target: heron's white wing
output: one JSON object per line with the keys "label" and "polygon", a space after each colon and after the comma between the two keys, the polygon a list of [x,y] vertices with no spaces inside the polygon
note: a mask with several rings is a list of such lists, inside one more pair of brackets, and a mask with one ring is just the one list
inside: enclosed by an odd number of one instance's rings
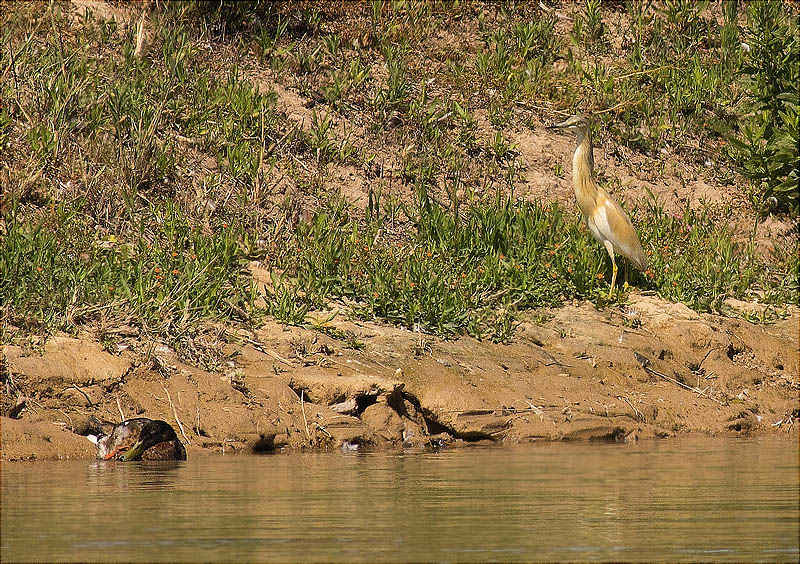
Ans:
{"label": "heron's white wing", "polygon": [[636,260],[642,253],[641,246],[635,231],[627,215],[621,207],[609,197],[601,193],[597,199],[597,204],[591,218],[601,238],[601,242],[607,240],[612,243],[616,251],[624,256]]}

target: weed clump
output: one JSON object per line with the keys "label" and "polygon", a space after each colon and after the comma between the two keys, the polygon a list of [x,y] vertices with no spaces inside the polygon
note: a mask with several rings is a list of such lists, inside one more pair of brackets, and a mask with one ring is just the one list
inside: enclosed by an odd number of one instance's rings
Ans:
{"label": "weed clump", "polygon": [[[611,263],[576,216],[566,215],[557,204],[547,205],[503,198],[471,203],[456,214],[428,198],[414,207],[402,208],[414,230],[409,238],[387,237],[388,221],[378,213],[365,222],[350,218],[341,205],[316,215],[310,222],[299,225],[283,267],[293,274],[278,286],[281,309],[272,311],[285,320],[296,322],[307,310],[326,306],[331,299],[347,303],[361,318],[378,319],[447,337],[463,333],[503,341],[511,337],[518,310],[555,306],[572,299],[590,299],[600,306],[609,305],[606,295]],[[658,292],[664,298],[682,302],[699,311],[718,311],[727,297],[759,299],[777,303],[796,298],[797,281],[775,284],[779,273],[759,260],[751,244],[739,243],[709,213],[689,210],[679,216],[667,215],[655,203],[636,215],[636,223],[652,267],[644,273],[630,272],[631,280],[640,287]],[[615,294],[611,303],[625,303],[625,290]],[[284,302],[287,295],[296,297],[292,305]]]}
{"label": "weed clump", "polygon": [[83,212],[80,201],[69,205],[56,205],[36,220],[24,220],[13,209],[7,218],[0,248],[0,302],[9,321],[34,331],[70,330],[101,318],[137,326],[145,333],[175,338],[198,321],[213,319],[248,319],[254,294],[251,280],[244,275],[243,254],[240,249],[241,231],[224,223],[208,233],[190,225],[175,207],[169,203],[140,216],[131,229],[119,234],[100,233]]}
{"label": "weed clump", "polygon": [[796,212],[800,209],[797,190],[800,183],[800,156],[797,151],[800,144],[800,99],[797,94],[800,81],[800,35],[796,19],[785,12],[779,2],[752,2],[747,9],[747,24],[742,38],[747,46],[741,71],[748,79],[748,103],[752,109],[751,115],[742,126],[740,135],[730,135],[732,146],[730,154],[744,175],[754,182],[753,202],[765,211],[772,209]]}

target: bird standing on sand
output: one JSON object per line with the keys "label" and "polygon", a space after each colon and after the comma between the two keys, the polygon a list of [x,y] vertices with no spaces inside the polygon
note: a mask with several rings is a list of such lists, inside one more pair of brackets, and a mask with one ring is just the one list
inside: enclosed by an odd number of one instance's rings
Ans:
{"label": "bird standing on sand", "polygon": [[627,214],[596,181],[594,177],[593,148],[589,120],[577,114],[560,123],[548,127],[548,129],[564,129],[577,134],[577,147],[573,156],[573,185],[578,206],[593,237],[604,245],[611,259],[613,272],[609,295],[609,299],[613,292],[618,270],[615,259],[615,252],[627,258],[641,271],[647,269],[647,259],[635,230]]}

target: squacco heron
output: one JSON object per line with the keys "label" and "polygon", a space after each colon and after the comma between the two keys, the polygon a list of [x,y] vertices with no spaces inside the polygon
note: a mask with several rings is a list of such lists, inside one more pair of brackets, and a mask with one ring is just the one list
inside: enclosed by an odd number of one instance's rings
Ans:
{"label": "squacco heron", "polygon": [[618,270],[615,259],[615,253],[624,256],[643,272],[647,267],[647,259],[635,230],[627,214],[596,181],[594,177],[593,148],[589,121],[581,116],[572,116],[563,122],[547,127],[551,129],[564,129],[577,134],[577,147],[573,156],[573,186],[578,206],[593,237],[604,245],[611,259],[613,274],[608,298],[612,297]]}

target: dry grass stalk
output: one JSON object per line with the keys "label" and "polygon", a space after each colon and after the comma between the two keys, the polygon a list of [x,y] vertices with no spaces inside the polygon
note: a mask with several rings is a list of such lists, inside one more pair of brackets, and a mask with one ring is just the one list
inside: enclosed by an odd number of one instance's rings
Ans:
{"label": "dry grass stalk", "polygon": [[116,405],[117,405],[120,416],[120,422],[125,422],[126,418],[122,409],[120,401],[118,395],[115,399],[116,401]]}
{"label": "dry grass stalk", "polygon": [[145,49],[145,29],[146,13],[143,9],[141,16],[137,25],[136,38],[136,42],[134,52],[134,57],[142,59]]}
{"label": "dry grass stalk", "polygon": [[167,397],[167,400],[172,410],[175,419],[179,427],[181,433],[184,438],[188,444],[192,444],[190,440],[185,433],[183,425],[178,416],[177,411],[171,399],[169,392],[164,385],[162,388],[164,390]]}

